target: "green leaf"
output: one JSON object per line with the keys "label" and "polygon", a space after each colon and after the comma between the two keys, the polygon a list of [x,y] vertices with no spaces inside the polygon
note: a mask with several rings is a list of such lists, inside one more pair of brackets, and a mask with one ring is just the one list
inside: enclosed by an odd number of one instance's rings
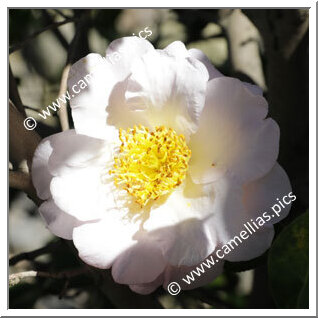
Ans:
{"label": "green leaf", "polygon": [[273,244],[269,252],[268,264],[269,270],[269,279],[273,297],[276,303],[279,308],[308,308],[308,301],[309,293],[308,282],[309,260],[309,217],[307,212],[299,217],[282,231]]}

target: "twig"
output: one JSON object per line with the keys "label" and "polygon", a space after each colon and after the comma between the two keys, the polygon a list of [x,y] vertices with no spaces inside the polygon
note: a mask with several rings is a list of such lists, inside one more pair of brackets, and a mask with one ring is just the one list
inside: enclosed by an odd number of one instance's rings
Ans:
{"label": "twig", "polygon": [[72,17],[65,14],[60,10],[58,9],[54,9],[55,13],[56,12],[64,18],[67,19],[71,19]]}
{"label": "twig", "polygon": [[[64,131],[69,129],[69,125],[67,109],[67,102],[65,103],[62,102],[60,106],[61,106],[59,111],[58,114],[62,130],[63,131]],[[71,65],[69,64],[67,65],[66,65],[63,71],[60,85],[59,94],[58,96],[61,96],[65,94],[67,90],[67,80]]]}
{"label": "twig", "polygon": [[87,268],[82,267],[77,269],[66,271],[55,273],[31,271],[22,272],[9,275],[9,286],[11,287],[21,282],[23,279],[31,277],[40,277],[58,279],[69,279],[73,277],[81,275],[88,272]]}
{"label": "twig", "polygon": [[[89,17],[88,12],[84,14],[82,13],[77,13],[77,22],[75,24],[76,29],[75,34],[69,46],[67,59],[65,68],[64,69],[62,75],[59,93],[59,97],[66,93],[67,89],[67,80],[70,69],[72,64],[77,60],[82,57],[81,54],[82,49],[79,47],[84,45],[85,49],[84,55],[88,54],[87,31],[87,22]],[[69,130],[69,125],[67,109],[67,102],[64,104],[63,102],[58,113],[62,130],[62,131]]]}
{"label": "twig", "polygon": [[26,252],[13,256],[9,261],[9,266],[12,266],[23,260],[27,260],[32,261],[39,256],[53,252],[57,247],[61,245],[62,241],[58,240],[60,241],[54,241],[43,247],[35,250],[34,251]]}
{"label": "twig", "polygon": [[74,21],[73,17],[72,19],[67,19],[61,22],[56,22],[45,27],[38,31],[34,33],[30,36],[20,43],[15,45],[10,46],[9,51],[10,54],[20,49],[40,34],[48,30],[51,30],[68,23],[73,22],[75,22]]}
{"label": "twig", "polygon": [[29,174],[22,171],[9,171],[9,186],[12,188],[23,191],[38,205],[40,205],[42,201],[37,197],[35,189],[33,185]]}
{"label": "twig", "polygon": [[[51,30],[55,35],[58,40],[59,40],[60,44],[64,47],[66,51],[69,49],[69,44],[63,35],[58,28],[55,28]],[[54,21],[50,14],[48,13],[46,9],[43,9],[41,10],[44,20],[45,18],[46,24],[50,24],[54,23]],[[66,20],[71,18],[68,17],[68,18],[65,17]]]}

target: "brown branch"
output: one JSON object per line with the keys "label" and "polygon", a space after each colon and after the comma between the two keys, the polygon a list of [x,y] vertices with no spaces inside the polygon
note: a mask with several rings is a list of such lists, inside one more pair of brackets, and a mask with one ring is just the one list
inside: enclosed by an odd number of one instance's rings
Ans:
{"label": "brown branch", "polygon": [[88,272],[88,269],[84,267],[71,270],[56,273],[31,271],[22,272],[9,275],[9,286],[11,287],[19,283],[26,278],[35,277],[40,277],[58,279],[70,279],[70,278],[84,274]]}
{"label": "brown branch", "polygon": [[37,197],[36,191],[33,185],[29,174],[25,172],[21,171],[9,171],[9,184],[10,188],[13,188],[25,192],[28,196],[37,206],[41,205],[42,201],[38,196]]}
{"label": "brown branch", "polygon": [[61,22],[56,22],[52,24],[48,25],[40,30],[34,33],[28,37],[23,41],[22,42],[15,45],[10,46],[9,49],[9,54],[10,54],[24,47],[24,46],[35,38],[42,33],[48,30],[52,30],[58,27],[71,22],[75,22],[74,21],[73,17],[72,19],[67,19]]}
{"label": "brown branch", "polygon": [[30,187],[32,184],[30,179],[29,174],[26,173],[22,171],[9,171],[9,186],[13,188],[27,192]]}
{"label": "brown branch", "polygon": [[32,261],[37,258],[37,257],[42,255],[51,253],[56,249],[62,244],[62,240],[58,240],[50,243],[43,247],[29,252],[25,252],[20,254],[18,254],[10,258],[9,262],[9,266],[13,266],[19,262],[23,260],[27,260]]}
{"label": "brown branch", "polygon": [[26,117],[26,113],[19,94],[16,81],[13,74],[10,63],[9,64],[9,97],[15,105],[18,110]]}
{"label": "brown branch", "polygon": [[39,135],[33,130],[27,130],[24,125],[25,117],[20,113],[11,100],[9,100],[9,156],[15,171],[16,170],[19,170],[22,162],[26,160],[29,168],[30,168],[34,152],[41,139]]}

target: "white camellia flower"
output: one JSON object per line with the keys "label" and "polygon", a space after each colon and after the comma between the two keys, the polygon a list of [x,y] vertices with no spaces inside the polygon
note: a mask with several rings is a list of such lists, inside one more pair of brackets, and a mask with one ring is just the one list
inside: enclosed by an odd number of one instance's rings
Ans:
{"label": "white camellia flower", "polygon": [[[108,47],[106,57],[116,53],[121,55],[117,63],[113,63],[97,54],[90,54],[73,65],[68,80],[69,90],[89,73],[93,73],[89,85],[70,101],[75,129],[56,134],[44,139],[35,152],[32,168],[32,178],[39,197],[44,200],[39,210],[50,231],[65,239],[73,240],[81,259],[89,265],[103,269],[112,268],[112,276],[117,283],[129,285],[134,292],[146,294],[179,279],[241,231],[244,223],[261,215],[292,189],[286,174],[276,161],[279,149],[279,127],[273,119],[267,118],[268,106],[260,88],[223,75],[214,68],[203,53],[196,49],[187,50],[182,42],[174,42],[163,50],[155,50],[149,41],[134,37],[125,37],[112,42]],[[246,261],[261,255],[269,248],[274,234],[273,224],[287,215],[290,207],[286,207],[279,218],[273,218],[223,259],[230,261]],[[222,272],[223,264],[222,260],[187,288],[193,288],[210,282]]]}

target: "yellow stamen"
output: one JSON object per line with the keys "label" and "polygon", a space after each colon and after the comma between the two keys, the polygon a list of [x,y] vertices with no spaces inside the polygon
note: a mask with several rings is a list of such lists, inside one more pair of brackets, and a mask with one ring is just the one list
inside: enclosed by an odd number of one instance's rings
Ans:
{"label": "yellow stamen", "polygon": [[150,132],[149,128],[140,125],[126,130],[119,129],[119,137],[122,143],[119,152],[118,156],[113,159],[115,163],[112,170],[108,173],[114,175],[114,181],[115,185],[124,189],[135,198],[135,201],[143,207],[151,200],[156,200],[161,196],[168,193],[173,189],[181,184],[186,175],[191,154],[191,150],[187,147],[184,135],[179,135],[172,129],[161,126]]}

